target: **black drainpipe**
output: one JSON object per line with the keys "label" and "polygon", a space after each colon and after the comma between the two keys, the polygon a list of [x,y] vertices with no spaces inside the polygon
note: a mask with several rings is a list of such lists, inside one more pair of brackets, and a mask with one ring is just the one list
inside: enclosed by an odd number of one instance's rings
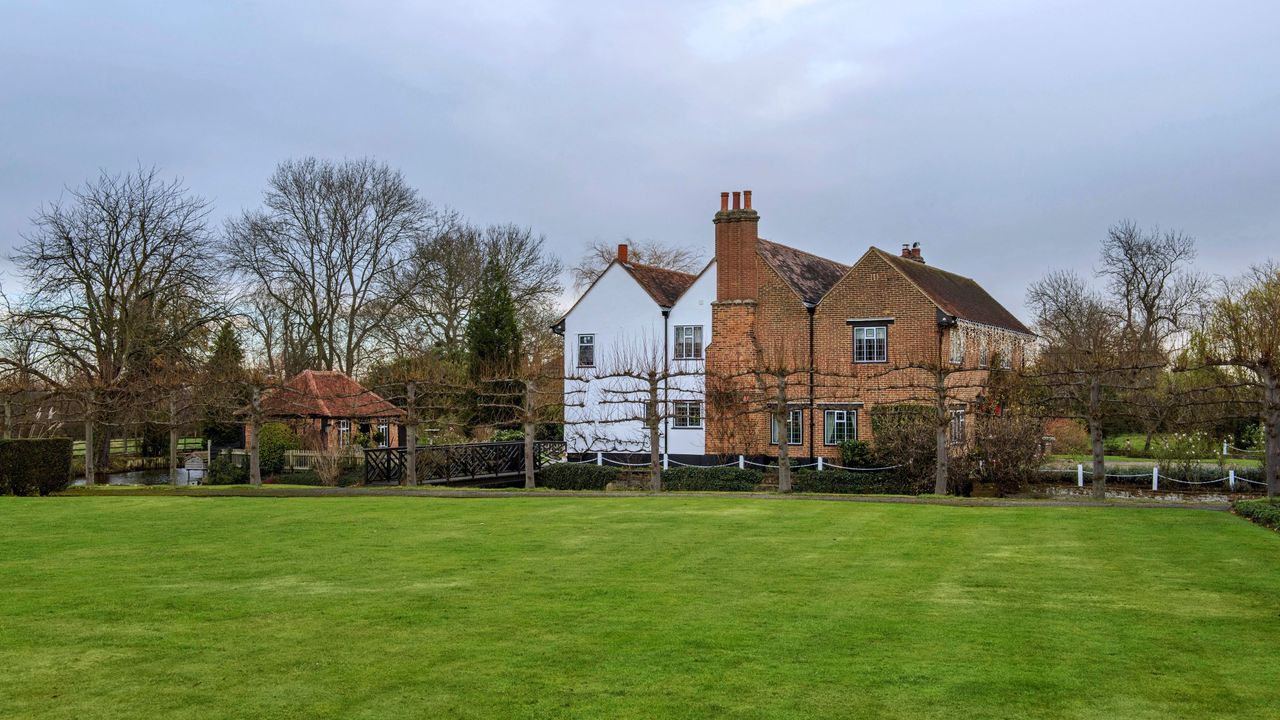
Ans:
{"label": "black drainpipe", "polygon": [[669,342],[670,338],[669,329],[669,317],[670,309],[663,309],[662,314],[664,322],[664,338],[663,342],[664,362],[663,393],[663,407],[660,411],[662,417],[663,435],[663,453],[667,454],[669,450],[669,428],[670,418],[665,414],[669,411]]}
{"label": "black drainpipe", "polygon": [[814,434],[815,428],[815,410],[816,406],[815,393],[815,375],[814,364],[815,356],[814,347],[815,305],[806,305],[808,316],[808,346],[809,368],[808,378],[809,404],[809,455],[811,460],[816,461]]}

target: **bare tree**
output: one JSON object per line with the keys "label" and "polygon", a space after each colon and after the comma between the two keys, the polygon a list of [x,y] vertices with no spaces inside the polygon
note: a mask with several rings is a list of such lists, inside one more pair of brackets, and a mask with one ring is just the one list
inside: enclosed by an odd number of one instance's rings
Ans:
{"label": "bare tree", "polygon": [[522,333],[545,332],[562,288],[560,281],[562,269],[559,261],[546,250],[544,237],[535,235],[530,228],[507,224],[480,227],[469,224],[452,210],[438,214],[431,230],[415,248],[412,256],[396,272],[398,284],[417,284],[418,291],[402,300],[385,327],[390,345],[404,353],[420,353],[431,347],[443,348],[457,358],[464,345],[463,336],[486,261],[493,256],[508,278],[512,296],[518,308]]}
{"label": "bare tree", "polygon": [[1142,346],[1133,344],[1134,335],[1103,298],[1089,289],[1079,277],[1069,272],[1055,272],[1034,283],[1028,291],[1028,302],[1036,316],[1036,326],[1044,342],[1033,374],[1045,389],[1050,414],[1081,419],[1088,424],[1092,454],[1093,491],[1096,497],[1105,497],[1104,423],[1110,418],[1127,412],[1120,396],[1122,392],[1132,390],[1136,371],[1152,366],[1151,356]]}
{"label": "bare tree", "polygon": [[70,200],[41,210],[34,219],[35,228],[13,257],[26,281],[26,293],[15,302],[5,301],[11,322],[1,331],[10,336],[19,332],[29,351],[24,357],[0,356],[0,364],[18,368],[65,394],[79,396],[85,408],[87,468],[95,471],[94,458],[106,462],[110,427],[118,422],[132,393],[149,386],[145,379],[158,369],[192,362],[207,327],[224,315],[219,269],[207,227],[208,202],[189,193],[179,180],[163,180],[154,168],[118,175],[104,174],[69,192]]}
{"label": "bare tree", "polygon": [[263,209],[249,211],[226,225],[226,248],[232,268],[250,278],[262,295],[291,312],[304,330],[317,367],[353,374],[371,358],[367,342],[399,304],[419,289],[413,277],[396,276],[397,265],[405,260],[427,227],[433,212],[396,170],[367,158],[335,162],[310,158],[282,162],[268,182]]}
{"label": "bare tree", "polygon": [[1269,498],[1280,495],[1280,321],[1280,265],[1270,262],[1253,268],[1249,274],[1229,284],[1220,298],[1213,304],[1203,336],[1199,341],[1199,355],[1206,364],[1232,370],[1238,382],[1253,388],[1265,432],[1265,473]]}
{"label": "bare tree", "polygon": [[[629,257],[631,262],[689,273],[699,272],[705,263],[705,253],[699,248],[689,247],[649,240],[635,241],[628,238],[625,243],[629,245]],[[616,247],[607,242],[598,240],[590,244],[580,259],[570,270],[575,290],[582,291],[599,277],[617,256]]]}

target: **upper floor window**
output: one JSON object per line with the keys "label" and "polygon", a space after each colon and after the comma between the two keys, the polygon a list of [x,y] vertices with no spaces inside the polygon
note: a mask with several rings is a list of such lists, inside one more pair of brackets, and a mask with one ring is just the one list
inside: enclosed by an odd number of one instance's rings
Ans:
{"label": "upper floor window", "polygon": [[1000,353],[1000,364],[1002,369],[1012,369],[1013,342],[1005,342],[1002,346]]}
{"label": "upper floor window", "polygon": [[703,359],[703,326],[695,326],[677,325],[674,329],[674,358],[678,360]]}
{"label": "upper floor window", "polygon": [[989,339],[984,336],[980,338],[978,352],[978,363],[979,367],[984,368],[988,367],[989,363],[990,347]]}
{"label": "upper floor window", "polygon": [[830,446],[838,445],[843,442],[857,440],[857,423],[858,411],[851,409],[830,409],[824,411],[824,444]]}
{"label": "upper floor window", "polygon": [[577,363],[578,367],[595,367],[595,338],[594,334],[578,334]]}
{"label": "upper floor window", "polygon": [[[788,445],[803,445],[803,411],[799,409],[792,409],[787,412],[786,433]],[[779,444],[779,430],[775,415],[771,415],[771,444]]]}
{"label": "upper floor window", "polygon": [[887,362],[887,326],[854,326],[853,359],[855,363],[872,363]]}
{"label": "upper floor window", "polygon": [[953,327],[950,331],[950,347],[949,360],[951,364],[962,364],[964,359],[965,345],[963,332],[957,327]]}
{"label": "upper floor window", "polygon": [[673,403],[673,428],[701,428],[703,424],[702,417],[702,403],[695,401],[678,401]]}

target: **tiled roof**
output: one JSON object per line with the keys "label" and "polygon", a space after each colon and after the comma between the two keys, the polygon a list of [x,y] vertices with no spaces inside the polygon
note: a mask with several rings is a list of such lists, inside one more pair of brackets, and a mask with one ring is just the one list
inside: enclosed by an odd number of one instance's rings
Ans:
{"label": "tiled roof", "polygon": [[790,247],[759,238],[758,245],[758,253],[796,292],[807,305],[816,305],[821,299],[848,271],[850,267],[837,262]]}
{"label": "tiled roof", "polygon": [[287,382],[284,387],[271,391],[262,398],[263,415],[274,417],[313,417],[337,419],[377,418],[401,416],[403,411],[372,391],[368,390],[343,373],[335,371],[305,370]]}
{"label": "tiled roof", "polygon": [[947,314],[966,320],[1031,335],[1031,331],[987,292],[974,280],[878,249],[872,249],[899,270]]}
{"label": "tiled roof", "polygon": [[655,266],[632,263],[620,263],[661,307],[672,307],[678,299],[693,283],[697,276],[693,274],[661,268]]}

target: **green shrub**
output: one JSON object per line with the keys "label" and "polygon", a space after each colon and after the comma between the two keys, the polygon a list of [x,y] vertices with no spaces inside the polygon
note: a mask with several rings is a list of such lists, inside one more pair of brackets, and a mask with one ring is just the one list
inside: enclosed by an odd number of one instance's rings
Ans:
{"label": "green shrub", "polygon": [[728,467],[678,467],[662,471],[662,482],[664,489],[674,491],[714,491],[747,492],[753,491],[763,481],[763,475],[760,471]]}
{"label": "green shrub", "polygon": [[31,495],[36,494],[45,495],[65,489],[71,482],[71,459],[72,441],[68,438],[43,438],[39,439],[12,439],[0,440],[0,494]]}
{"label": "green shrub", "polygon": [[843,494],[918,494],[918,488],[899,474],[892,472],[861,472],[834,470],[815,471],[806,469],[795,472],[792,477],[792,488],[794,492]]}
{"label": "green shrub", "polygon": [[1238,501],[1233,504],[1233,509],[1235,513],[1256,523],[1271,528],[1280,529],[1280,500],[1246,500]]}
{"label": "green shrub", "polygon": [[840,464],[847,467],[880,467],[881,463],[868,442],[857,440],[848,440],[840,443],[839,448],[841,458]]}
{"label": "green shrub", "polygon": [[538,471],[537,484],[542,487],[561,490],[602,490],[610,483],[618,479],[619,473],[618,468],[588,464],[566,463],[558,463],[544,467]]}
{"label": "green shrub", "polygon": [[273,475],[278,473],[284,468],[284,453],[289,450],[298,450],[301,446],[300,440],[290,427],[286,423],[265,423],[260,430],[259,443],[259,454],[260,470],[263,475]]}
{"label": "green shrub", "polygon": [[248,472],[226,455],[221,455],[213,460],[210,464],[207,472],[205,482],[210,485],[233,485],[244,484],[248,482]]}

